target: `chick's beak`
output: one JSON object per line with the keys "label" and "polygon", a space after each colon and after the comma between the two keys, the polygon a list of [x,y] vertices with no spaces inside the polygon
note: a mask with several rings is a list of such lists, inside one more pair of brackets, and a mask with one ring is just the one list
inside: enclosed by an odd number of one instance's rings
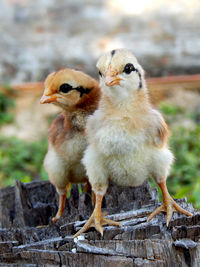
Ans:
{"label": "chick's beak", "polygon": [[116,70],[112,70],[110,66],[109,66],[107,71],[105,75],[105,84],[110,87],[114,85],[118,85],[120,84],[120,80],[122,80],[121,78],[117,77],[118,72]]}
{"label": "chick's beak", "polygon": [[44,94],[43,95],[40,100],[41,105],[42,104],[56,102],[57,98],[55,95],[49,95],[49,96]]}

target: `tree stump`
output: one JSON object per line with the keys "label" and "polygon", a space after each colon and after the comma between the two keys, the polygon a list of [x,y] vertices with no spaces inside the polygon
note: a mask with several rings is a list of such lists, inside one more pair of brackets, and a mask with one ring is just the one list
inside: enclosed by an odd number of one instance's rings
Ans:
{"label": "tree stump", "polygon": [[0,266],[78,266],[97,266],[122,267],[137,266],[160,267],[164,266],[175,267],[200,267],[200,245],[199,241],[200,233],[200,212],[193,209],[192,204],[187,204],[186,199],[176,200],[180,205],[194,214],[190,217],[175,213],[168,227],[165,222],[165,214],[158,215],[150,222],[146,222],[149,213],[153,211],[159,204],[157,190],[150,188],[148,183],[136,188],[122,187],[111,184],[103,202],[103,209],[109,213],[107,217],[121,222],[122,228],[109,226],[104,228],[104,233],[103,237],[92,228],[77,240],[72,237],[80,228],[91,214],[93,209],[90,195],[86,193],[79,194],[78,185],[73,185],[70,198],[66,202],[66,208],[63,217],[53,224],[51,220],[57,210],[58,201],[54,186],[47,182],[34,182],[27,184],[23,184],[17,181],[15,187],[0,189]]}

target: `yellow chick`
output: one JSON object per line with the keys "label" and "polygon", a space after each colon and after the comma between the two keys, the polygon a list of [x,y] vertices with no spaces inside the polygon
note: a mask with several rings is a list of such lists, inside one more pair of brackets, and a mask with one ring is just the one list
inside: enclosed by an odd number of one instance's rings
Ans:
{"label": "yellow chick", "polygon": [[62,108],[62,113],[57,116],[50,126],[48,137],[48,151],[44,160],[44,166],[48,174],[50,182],[55,185],[56,188],[59,195],[59,208],[57,213],[53,220],[54,223],[62,216],[65,206],[66,196],[70,183],[85,183],[88,181],[84,167],[81,162],[84,150],[86,149],[87,143],[85,132],[85,128],[87,117],[94,112],[97,107],[99,101],[100,93],[98,82],[82,72],[67,68],[50,74],[45,81],[45,89],[42,97],[40,101],[41,104],[52,103]]}
{"label": "yellow chick", "polygon": [[166,218],[167,226],[171,218],[174,210],[189,216],[192,216],[189,212],[180,207],[172,198],[169,193],[166,184],[166,180],[169,173],[174,157],[168,146],[169,130],[161,114],[151,106],[149,99],[144,77],[144,71],[133,54],[129,51],[124,49],[118,49],[105,54],[98,60],[97,65],[99,71],[102,94],[98,109],[89,118],[86,126],[89,144],[84,154],[83,160],[92,189],[96,196],[96,204],[93,212],[88,221],[75,236],[77,236],[85,231],[92,225],[103,235],[103,229],[102,225],[120,225],[119,223],[104,218],[101,210],[102,200],[108,187],[109,179],[120,186],[131,186],[135,187],[143,184],[151,175],[159,186],[163,195],[163,204],[159,207],[149,216],[148,221],[152,219],[155,215],[163,211],[167,213]]}

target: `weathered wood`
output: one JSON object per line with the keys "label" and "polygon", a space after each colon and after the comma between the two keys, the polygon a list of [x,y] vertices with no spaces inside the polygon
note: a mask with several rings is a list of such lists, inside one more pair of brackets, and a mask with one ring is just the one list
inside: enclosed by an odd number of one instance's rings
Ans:
{"label": "weathered wood", "polygon": [[163,267],[161,266],[187,267],[200,266],[200,244],[199,240],[200,234],[200,212],[194,210],[191,204],[186,204],[186,199],[182,199],[177,201],[181,206],[187,209],[194,214],[191,218],[175,213],[168,227],[166,227],[164,214],[159,215],[147,224],[146,220],[148,215],[154,208],[158,206],[158,197],[156,189],[151,189],[147,183],[137,188],[119,187],[111,184],[103,202],[103,210],[109,212],[108,217],[121,222],[122,227],[120,228],[109,226],[105,228],[103,237],[92,228],[85,235],[75,239],[71,236],[81,227],[92,211],[91,199],[88,193],[79,194],[78,190],[78,186],[74,185],[71,191],[71,197],[67,199],[65,213],[55,226],[50,219],[55,215],[57,207],[57,195],[53,186],[47,182],[34,182],[27,184],[16,182],[16,186],[0,189],[0,266],[35,266],[110,266],[137,266]]}

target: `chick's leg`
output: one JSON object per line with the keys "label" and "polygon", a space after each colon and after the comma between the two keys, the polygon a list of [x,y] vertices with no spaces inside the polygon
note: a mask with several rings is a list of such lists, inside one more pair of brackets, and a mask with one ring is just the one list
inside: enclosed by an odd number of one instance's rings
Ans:
{"label": "chick's leg", "polygon": [[95,227],[96,230],[101,233],[102,237],[103,235],[103,227],[101,226],[105,225],[120,226],[121,226],[119,222],[115,222],[115,221],[104,218],[103,215],[101,208],[102,205],[103,195],[99,194],[96,194],[96,202],[94,210],[91,216],[87,222],[74,236],[74,238],[78,236],[86,231],[91,227]]}
{"label": "chick's leg", "polygon": [[91,191],[91,195],[92,205],[95,206],[95,194],[92,190],[92,188],[89,182],[88,180],[83,189],[83,193],[84,191],[85,193],[89,191]]}
{"label": "chick's leg", "polygon": [[176,211],[180,213],[184,214],[188,216],[192,216],[192,214],[179,206],[172,198],[169,193],[167,188],[166,181],[166,180],[158,184],[162,192],[163,198],[163,204],[159,207],[154,210],[150,215],[147,220],[148,221],[149,221],[155,216],[161,212],[165,212],[167,213],[166,217],[166,221],[167,227],[172,217],[173,213],[173,211]]}
{"label": "chick's leg", "polygon": [[66,199],[67,193],[70,187],[70,183],[66,186],[65,191],[64,193],[60,193],[59,191],[59,208],[55,217],[52,218],[52,220],[55,224],[56,223],[58,219],[62,216],[63,212],[64,212]]}

